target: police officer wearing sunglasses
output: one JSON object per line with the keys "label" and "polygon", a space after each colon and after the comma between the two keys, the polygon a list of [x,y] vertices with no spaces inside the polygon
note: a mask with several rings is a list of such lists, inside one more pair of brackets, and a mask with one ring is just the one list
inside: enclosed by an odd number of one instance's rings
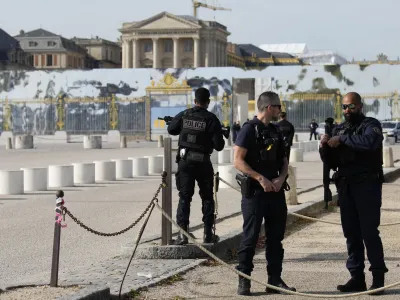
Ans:
{"label": "police officer wearing sunglasses", "polygon": [[[284,251],[282,244],[286,228],[287,208],[283,189],[288,169],[288,163],[285,151],[285,145],[281,131],[278,126],[270,123],[277,120],[281,111],[281,104],[278,94],[271,92],[263,92],[257,102],[258,114],[254,119],[244,124],[236,139],[234,157],[234,167],[244,173],[237,176],[241,186],[242,196],[241,208],[243,217],[243,233],[238,254],[238,264],[237,269],[250,276],[254,268],[253,259],[262,223],[264,221],[266,236],[266,252],[268,283],[295,292],[295,288],[289,288],[281,278],[282,266]],[[238,295],[250,295],[251,281],[239,275]],[[277,293],[273,289],[266,288],[268,293]]]}
{"label": "police officer wearing sunglasses", "polygon": [[[383,136],[380,122],[374,118],[366,117],[362,112],[363,105],[359,93],[351,92],[344,96],[342,106],[345,122],[337,126],[333,131],[333,138],[324,135],[321,140],[322,145],[326,144],[330,147],[325,147],[327,151],[324,161],[328,162],[336,172],[334,176],[339,198],[341,219],[343,232],[346,239],[348,254],[346,266],[352,278],[344,285],[340,285],[336,288],[342,292],[357,292],[367,290],[364,271],[365,266],[364,243],[366,248],[367,256],[371,266],[369,269],[374,277],[370,289],[376,289],[384,286],[384,275],[388,270],[384,261],[383,245],[379,233],[380,217],[381,213],[383,172],[382,167],[382,146]],[[384,294],[382,290],[374,294]]]}

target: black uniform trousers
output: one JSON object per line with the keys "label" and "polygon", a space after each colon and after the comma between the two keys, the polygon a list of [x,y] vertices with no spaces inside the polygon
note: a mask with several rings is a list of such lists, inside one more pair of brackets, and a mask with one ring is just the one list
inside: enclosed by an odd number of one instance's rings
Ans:
{"label": "black uniform trousers", "polygon": [[239,264],[236,269],[246,274],[250,275],[254,268],[253,259],[263,219],[265,220],[266,248],[265,253],[267,264],[267,270],[268,276],[275,276],[280,277],[282,270],[282,263],[284,255],[284,251],[282,245],[286,228],[287,210],[285,197],[283,189],[278,192],[269,192],[267,193],[262,190],[258,190],[254,196],[250,198],[243,198],[241,203],[243,219],[243,232],[238,255]]}
{"label": "black uniform trousers", "polygon": [[178,165],[178,171],[176,174],[176,184],[179,191],[179,200],[176,217],[178,225],[182,226],[189,225],[190,206],[195,187],[195,181],[197,181],[199,188],[199,194],[202,200],[202,208],[203,218],[202,220],[206,226],[212,226],[214,223],[214,212],[215,206],[213,197],[214,173],[212,164],[210,160],[203,162],[194,162],[181,159]]}
{"label": "black uniform trousers", "polygon": [[314,139],[317,140],[317,135],[318,135],[316,131],[312,131],[311,133],[310,131],[310,136],[309,140],[311,141],[312,140],[312,136],[314,135]]}
{"label": "black uniform trousers", "polygon": [[383,247],[378,228],[380,224],[382,197],[382,183],[376,179],[363,181],[349,182],[344,178],[340,178],[337,184],[341,218],[343,232],[345,237],[348,251],[348,258],[346,266],[352,276],[363,275],[365,266],[364,263],[365,258],[364,253],[364,243],[365,245],[368,259],[371,265],[369,271],[380,273],[384,273],[388,271],[385,265]]}

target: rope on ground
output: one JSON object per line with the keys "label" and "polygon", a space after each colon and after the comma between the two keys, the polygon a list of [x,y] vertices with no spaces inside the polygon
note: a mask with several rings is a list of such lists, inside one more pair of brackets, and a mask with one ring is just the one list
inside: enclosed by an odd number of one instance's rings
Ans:
{"label": "rope on ground", "polygon": [[[288,214],[303,219],[311,221],[324,223],[336,225],[341,225],[341,223],[339,222],[329,221],[323,220],[316,218],[306,216],[288,211]],[[218,179],[233,189],[241,193],[240,189],[237,188],[230,184],[226,181],[218,176]],[[394,222],[390,223],[385,223],[380,225],[380,227],[399,225],[400,225],[400,222]]]}
{"label": "rope on ground", "polygon": [[225,267],[229,269],[238,275],[248,279],[261,285],[281,292],[286,294],[295,295],[312,298],[346,298],[369,294],[377,292],[394,287],[400,285],[400,281],[380,288],[363,292],[346,294],[337,294],[333,295],[325,294],[315,294],[296,292],[291,291],[280,288],[258,280],[239,271],[219,258],[214,254],[198,243],[171,218],[162,208],[156,201],[155,205],[160,211],[164,216],[167,219],[183,234],[187,237],[190,242],[191,242],[215,260],[222,264]]}

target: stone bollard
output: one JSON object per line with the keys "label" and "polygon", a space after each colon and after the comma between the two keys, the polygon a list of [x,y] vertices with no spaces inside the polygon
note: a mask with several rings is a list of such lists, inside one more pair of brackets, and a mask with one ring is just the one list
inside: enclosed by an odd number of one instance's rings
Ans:
{"label": "stone bollard", "polygon": [[24,192],[24,172],[20,170],[10,171],[0,170],[0,194],[3,195],[8,195],[23,194]]}
{"label": "stone bollard", "polygon": [[297,193],[296,171],[296,167],[290,166],[288,168],[288,175],[287,183],[289,184],[290,188],[290,190],[286,192],[285,190],[286,203],[289,205],[296,205],[298,204]]}
{"label": "stone bollard", "polygon": [[127,137],[125,136],[121,136],[120,141],[120,148],[127,148]]}
{"label": "stone bollard", "polygon": [[95,164],[93,163],[73,163],[74,173],[74,183],[79,184],[91,184],[95,183]]}
{"label": "stone bollard", "polygon": [[130,158],[128,159],[132,160],[132,175],[133,177],[138,176],[147,176],[148,174],[148,158],[146,157],[141,157],[139,158]]}
{"label": "stone bollard", "polygon": [[95,136],[87,135],[83,137],[83,143],[84,149],[101,149],[102,147],[102,137],[100,136]]}
{"label": "stone bollard", "polygon": [[304,150],[302,149],[291,149],[290,156],[290,163],[297,162],[303,162],[304,154]]}
{"label": "stone bollard", "polygon": [[33,136],[31,135],[21,135],[15,137],[15,149],[33,149],[34,145],[33,140]]}
{"label": "stone bollard", "polygon": [[112,159],[112,161],[115,161],[116,167],[116,179],[131,178],[132,178],[132,166],[133,168],[132,161],[129,159]]}
{"label": "stone bollard", "polygon": [[12,148],[12,138],[10,137],[8,137],[6,141],[6,150],[11,150]]}
{"label": "stone bollard", "polygon": [[383,147],[383,167],[386,168],[390,168],[394,167],[393,152],[391,147]]}
{"label": "stone bollard", "polygon": [[48,187],[51,188],[69,187],[74,186],[74,173],[73,166],[71,165],[50,165],[48,168]]}
{"label": "stone bollard", "polygon": [[163,135],[159,135],[158,138],[158,148],[160,148],[164,147],[164,144]]}
{"label": "stone bollard", "polygon": [[163,171],[163,156],[149,156],[148,159],[148,174],[161,174]]}
{"label": "stone bollard", "polygon": [[95,165],[95,180],[96,182],[101,181],[115,181],[116,179],[116,165],[115,161],[94,161]]}
{"label": "stone bollard", "polygon": [[295,133],[293,142],[298,142],[298,135],[296,134]]}
{"label": "stone bollard", "polygon": [[221,164],[230,163],[231,153],[229,148],[226,148],[221,151],[218,152],[218,164]]}
{"label": "stone bollard", "polygon": [[[231,165],[219,165],[218,168],[219,175],[222,179],[226,181],[233,186],[237,188],[241,188],[240,187],[237,182],[235,177],[238,172],[239,171],[233,167],[235,166]],[[220,180],[219,187],[220,188],[232,188],[230,187],[221,181]]]}
{"label": "stone bollard", "polygon": [[39,191],[43,191],[47,190],[48,180],[48,169],[46,168],[21,168],[24,174],[24,191],[26,192]]}

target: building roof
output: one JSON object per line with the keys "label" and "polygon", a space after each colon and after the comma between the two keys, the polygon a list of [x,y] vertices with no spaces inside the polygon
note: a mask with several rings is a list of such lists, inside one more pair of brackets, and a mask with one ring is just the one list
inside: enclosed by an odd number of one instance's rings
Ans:
{"label": "building roof", "polygon": [[268,52],[288,53],[293,55],[297,55],[307,53],[308,51],[307,45],[304,43],[293,43],[289,44],[263,44],[259,46],[262,49]]}
{"label": "building roof", "polygon": [[100,39],[97,35],[95,38],[81,38],[75,37],[70,40],[74,42],[78,45],[84,46],[97,45],[101,45],[106,44],[120,47],[120,45],[116,42],[114,42],[101,38]]}
{"label": "building roof", "polygon": [[53,33],[45,30],[43,29],[38,29],[28,32],[23,32],[25,31],[21,30],[19,35],[15,36],[16,37],[51,37],[60,36],[58,35]]}
{"label": "building roof", "polygon": [[[85,55],[86,51],[71,40],[65,38],[60,35],[53,33],[43,29],[36,29],[36,30],[25,32],[21,30],[19,35],[15,36],[15,38],[19,39],[30,38],[34,39],[36,38],[49,37],[58,38],[61,42],[61,51],[63,47],[66,51],[71,51],[81,53]],[[29,52],[32,49],[23,49]]]}
{"label": "building roof", "polygon": [[271,57],[271,53],[267,52],[252,44],[238,44],[237,47],[240,51],[243,57],[244,56],[251,56],[254,54],[259,58],[269,58]]}
{"label": "building roof", "polygon": [[3,30],[0,27],[0,51],[7,51],[14,49],[19,48],[19,44],[18,41],[11,36]]}

